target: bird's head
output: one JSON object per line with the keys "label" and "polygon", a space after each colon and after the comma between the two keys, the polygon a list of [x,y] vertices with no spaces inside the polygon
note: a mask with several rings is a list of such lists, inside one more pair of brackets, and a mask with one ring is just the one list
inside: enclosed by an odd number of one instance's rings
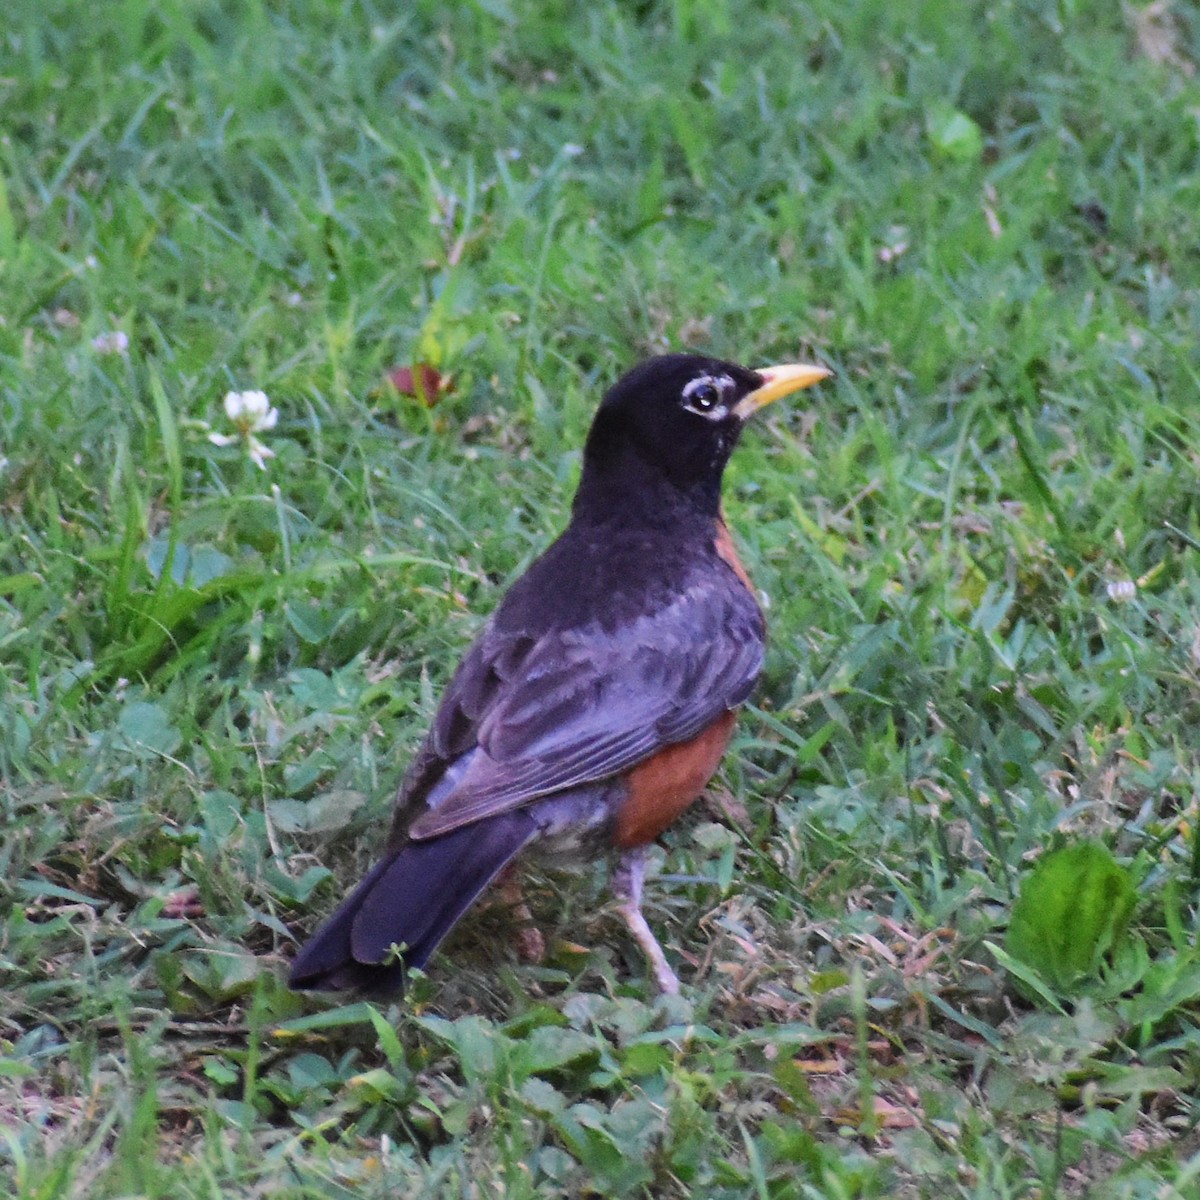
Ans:
{"label": "bird's head", "polygon": [[609,488],[619,484],[622,472],[632,477],[648,472],[706,507],[717,507],[723,470],[750,415],[774,401],[816,383],[832,374],[826,368],[799,363],[753,369],[718,359],[688,354],[672,354],[648,359],[624,375],[605,395],[591,427],[584,453],[584,480],[603,478]]}

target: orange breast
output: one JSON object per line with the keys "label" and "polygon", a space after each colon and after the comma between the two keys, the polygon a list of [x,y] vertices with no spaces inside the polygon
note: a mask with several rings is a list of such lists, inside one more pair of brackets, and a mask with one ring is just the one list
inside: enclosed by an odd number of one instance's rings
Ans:
{"label": "orange breast", "polygon": [[632,770],[627,778],[628,793],[617,814],[614,842],[617,847],[626,849],[650,842],[666,829],[699,795],[714,773],[727,746],[737,715],[730,710],[690,741],[668,746]]}
{"label": "orange breast", "polygon": [[716,553],[727,565],[731,567],[747,588],[754,595],[754,588],[751,580],[738,554],[728,528],[723,518],[718,518],[716,530],[715,545]]}

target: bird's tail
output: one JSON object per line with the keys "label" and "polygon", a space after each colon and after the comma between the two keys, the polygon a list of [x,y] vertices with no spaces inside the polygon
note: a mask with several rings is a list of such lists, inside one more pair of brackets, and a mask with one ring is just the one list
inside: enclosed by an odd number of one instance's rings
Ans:
{"label": "bird's tail", "polygon": [[[303,947],[291,967],[289,985],[296,990],[328,990],[351,989],[377,993],[402,991],[405,967],[423,967],[440,942],[489,883],[533,837],[537,828],[527,812],[516,811],[500,814],[425,841],[411,841],[386,855]],[[398,955],[393,947],[404,947]]]}

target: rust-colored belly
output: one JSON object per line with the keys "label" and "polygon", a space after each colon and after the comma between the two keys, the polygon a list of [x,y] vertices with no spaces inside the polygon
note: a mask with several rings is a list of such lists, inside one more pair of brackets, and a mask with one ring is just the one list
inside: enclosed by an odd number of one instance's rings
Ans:
{"label": "rust-colored belly", "polygon": [[631,771],[627,779],[627,794],[617,813],[613,844],[623,849],[645,844],[655,839],[697,798],[714,773],[727,746],[736,718],[735,711],[729,711],[690,741],[666,747]]}

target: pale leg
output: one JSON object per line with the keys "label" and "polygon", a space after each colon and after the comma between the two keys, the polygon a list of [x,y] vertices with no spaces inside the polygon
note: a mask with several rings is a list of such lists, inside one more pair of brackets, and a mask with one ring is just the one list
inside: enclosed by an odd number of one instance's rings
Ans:
{"label": "pale leg", "polygon": [[646,861],[645,848],[637,847],[624,853],[613,872],[611,889],[618,902],[617,911],[624,920],[649,961],[660,989],[664,994],[675,995],[680,992],[680,981],[668,963],[664,952],[648,924],[641,910],[641,903]]}

